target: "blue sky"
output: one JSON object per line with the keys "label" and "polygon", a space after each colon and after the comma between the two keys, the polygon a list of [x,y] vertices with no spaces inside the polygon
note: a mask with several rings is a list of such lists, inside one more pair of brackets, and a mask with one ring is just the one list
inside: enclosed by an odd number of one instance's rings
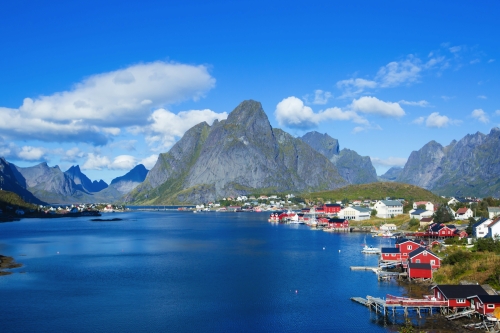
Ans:
{"label": "blue sky", "polygon": [[244,99],[261,101],[273,127],[282,128],[297,137],[313,129],[339,139],[340,148],[348,148],[371,158],[379,174],[394,166],[402,166],[412,151],[433,140],[444,145],[478,131],[486,133],[500,124],[500,64],[499,21],[500,3],[496,1],[461,1],[437,3],[433,1],[295,1],[144,1],[132,3],[120,1],[5,1],[0,7],[0,155],[20,166],[29,166],[45,161],[51,166],[58,165],[64,171],[77,163],[91,179],[110,181],[140,163],[152,168],[158,154],[166,151],[191,127],[200,122],[224,118]]}

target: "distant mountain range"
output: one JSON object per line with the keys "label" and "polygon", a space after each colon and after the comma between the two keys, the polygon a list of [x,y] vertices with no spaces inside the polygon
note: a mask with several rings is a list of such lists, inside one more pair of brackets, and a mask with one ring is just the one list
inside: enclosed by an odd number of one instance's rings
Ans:
{"label": "distant mountain range", "polygon": [[489,196],[500,197],[500,128],[493,128],[488,135],[478,132],[472,135],[467,135],[459,141],[452,141],[446,148],[433,140],[417,151],[413,151],[403,169],[396,179],[397,181],[416,185],[438,194],[454,196],[473,196],[484,197]]}
{"label": "distant mountain range", "polygon": [[240,195],[283,192],[302,193],[337,189],[348,185],[373,183],[379,180],[412,184],[442,195],[500,196],[500,130],[494,127],[488,135],[480,133],[469,135],[444,147],[433,140],[419,150],[412,152],[404,168],[392,168],[378,178],[369,157],[364,157],[346,148],[340,150],[338,140],[317,132],[310,132],[297,139],[280,129],[272,128],[260,103],[250,100],[243,102],[231,112],[226,120],[216,121],[210,126],[204,122],[193,127],[167,152],[160,154],[154,167],[150,172],[142,165],[137,166],[123,176],[113,179],[109,186],[103,181],[91,181],[76,164],[63,173],[58,166],[50,167],[45,162],[31,167],[19,167],[0,158],[0,186],[6,190],[13,191],[32,203],[43,203],[122,202],[140,204],[170,204],[207,202]]}
{"label": "distant mountain range", "polygon": [[6,161],[2,158],[0,162],[2,169],[0,173],[3,177],[5,186],[4,189],[14,192],[34,203],[58,203],[62,204],[75,203],[108,202],[112,202],[116,201],[131,190],[145,179],[147,171],[143,165],[138,165],[124,176],[114,179],[109,187],[104,181],[91,181],[86,175],[81,172],[79,166],[73,166],[63,173],[58,166],[49,167],[46,162],[30,167],[20,167]]}

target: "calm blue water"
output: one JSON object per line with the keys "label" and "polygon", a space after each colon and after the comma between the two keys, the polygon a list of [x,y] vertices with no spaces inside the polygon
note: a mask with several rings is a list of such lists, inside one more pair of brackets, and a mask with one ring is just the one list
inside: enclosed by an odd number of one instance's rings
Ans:
{"label": "calm blue water", "polygon": [[[377,257],[360,254],[364,234],[329,233],[311,230],[307,226],[275,225],[267,222],[267,213],[198,213],[164,211],[160,212],[136,212],[108,214],[101,218],[124,218],[119,222],[91,222],[90,218],[26,219],[19,222],[0,224],[0,253],[11,256],[24,265],[11,275],[0,277],[0,312],[3,318],[0,331],[7,332],[336,332],[383,332],[387,331],[366,308],[349,300],[353,296],[384,296],[388,293],[399,295],[405,292],[394,282],[377,282],[374,273],[349,271],[351,265],[376,265]],[[371,245],[389,246],[389,240],[376,240]]]}

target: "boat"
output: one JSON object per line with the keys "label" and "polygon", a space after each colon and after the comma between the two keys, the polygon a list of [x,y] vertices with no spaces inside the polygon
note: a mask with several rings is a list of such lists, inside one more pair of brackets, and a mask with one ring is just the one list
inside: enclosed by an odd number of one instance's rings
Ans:
{"label": "boat", "polygon": [[374,247],[370,245],[366,244],[366,235],[365,237],[365,241],[363,249],[361,251],[362,253],[367,254],[379,254],[381,253],[381,249],[376,247]]}

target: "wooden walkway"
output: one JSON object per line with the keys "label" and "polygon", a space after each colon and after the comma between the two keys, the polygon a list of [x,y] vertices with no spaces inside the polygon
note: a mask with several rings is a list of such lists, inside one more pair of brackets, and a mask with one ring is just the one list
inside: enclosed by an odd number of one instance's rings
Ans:
{"label": "wooden walkway", "polygon": [[394,316],[398,310],[403,310],[404,316],[408,316],[410,311],[415,311],[419,317],[422,317],[422,313],[428,312],[432,315],[434,309],[440,309],[447,306],[445,301],[435,301],[424,299],[414,299],[387,295],[387,299],[377,298],[379,297],[366,296],[366,298],[358,297],[352,297],[351,300],[368,307],[372,310],[373,309],[377,314],[381,314],[385,316],[389,315],[391,312]]}

